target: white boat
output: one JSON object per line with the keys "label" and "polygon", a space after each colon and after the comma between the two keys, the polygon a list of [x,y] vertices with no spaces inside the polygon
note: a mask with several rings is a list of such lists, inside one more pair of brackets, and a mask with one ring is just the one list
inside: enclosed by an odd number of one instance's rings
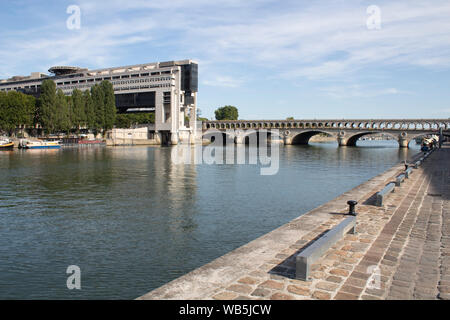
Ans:
{"label": "white boat", "polygon": [[37,141],[21,140],[20,144],[22,148],[29,149],[57,149],[61,148],[60,141]]}
{"label": "white boat", "polygon": [[14,146],[14,142],[11,140],[7,138],[0,137],[0,150],[8,149],[12,149]]}

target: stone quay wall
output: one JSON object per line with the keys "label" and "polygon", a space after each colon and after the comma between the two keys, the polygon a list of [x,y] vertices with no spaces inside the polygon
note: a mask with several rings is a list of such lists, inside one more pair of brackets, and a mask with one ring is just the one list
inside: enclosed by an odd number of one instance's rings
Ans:
{"label": "stone quay wall", "polygon": [[[404,170],[404,164],[399,164],[321,206],[306,213],[269,233],[209,263],[136,299],[181,299],[185,300],[208,299],[226,300],[237,299],[307,300],[350,299],[448,299],[450,295],[450,193],[449,180],[450,146],[445,144],[442,149],[437,150],[407,179],[389,196],[382,207],[375,206],[374,195]],[[347,200],[358,200],[356,234],[348,234],[338,241],[311,266],[311,281],[295,280],[295,256],[309,244],[343,220],[348,209]]]}

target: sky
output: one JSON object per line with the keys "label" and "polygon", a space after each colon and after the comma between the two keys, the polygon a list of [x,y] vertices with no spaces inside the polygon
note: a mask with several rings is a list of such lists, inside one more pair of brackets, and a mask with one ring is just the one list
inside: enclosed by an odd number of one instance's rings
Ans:
{"label": "sky", "polygon": [[[199,82],[198,103],[202,117],[212,118],[216,108],[226,105],[237,106],[240,119],[284,119],[288,117],[299,119],[409,118],[450,118],[450,0],[369,1],[238,0],[161,0],[155,1],[133,0],[46,0],[0,0],[0,79],[37,72],[46,72],[53,65],[72,65],[92,69],[163,61],[191,59],[199,63]],[[74,28],[74,11],[67,10],[72,4],[80,8],[79,28]]]}

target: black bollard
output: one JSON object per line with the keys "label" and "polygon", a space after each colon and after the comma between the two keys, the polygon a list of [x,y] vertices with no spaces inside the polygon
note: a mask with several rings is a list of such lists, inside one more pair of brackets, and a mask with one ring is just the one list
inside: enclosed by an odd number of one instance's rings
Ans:
{"label": "black bollard", "polygon": [[349,205],[349,210],[348,215],[352,215],[355,216],[358,214],[355,211],[355,207],[358,203],[358,202],[354,200],[350,200],[346,203]]}

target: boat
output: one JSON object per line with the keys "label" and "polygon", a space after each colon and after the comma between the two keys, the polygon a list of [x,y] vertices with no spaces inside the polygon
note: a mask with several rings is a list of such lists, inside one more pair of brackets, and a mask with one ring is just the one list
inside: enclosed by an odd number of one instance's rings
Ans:
{"label": "boat", "polygon": [[57,149],[61,148],[60,141],[37,141],[21,140],[20,144],[22,148],[29,149]]}
{"label": "boat", "polygon": [[14,142],[7,138],[0,138],[0,150],[13,149],[14,147]]}
{"label": "boat", "polygon": [[439,139],[439,137],[435,135],[433,135],[429,138],[425,138],[422,140],[421,147],[421,151],[426,152],[434,148],[438,145]]}

